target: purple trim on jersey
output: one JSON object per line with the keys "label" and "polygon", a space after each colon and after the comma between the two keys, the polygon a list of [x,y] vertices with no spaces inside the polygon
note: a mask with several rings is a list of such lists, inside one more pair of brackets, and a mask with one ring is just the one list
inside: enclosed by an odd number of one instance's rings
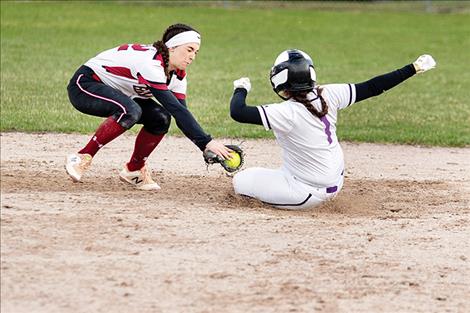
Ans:
{"label": "purple trim on jersey", "polygon": [[132,74],[130,69],[125,67],[117,67],[107,66],[103,65],[102,67],[108,72],[114,75],[124,77],[130,79],[136,80],[136,79]]}
{"label": "purple trim on jersey", "polygon": [[330,145],[332,142],[330,127],[330,123],[326,117],[327,116],[323,116],[319,119],[324,123],[325,127],[325,132],[328,138],[328,141]]}
{"label": "purple trim on jersey", "polygon": [[348,84],[350,94],[349,99],[349,101],[347,106],[350,106],[352,101],[352,89],[351,84]]}
{"label": "purple trim on jersey", "polygon": [[262,108],[267,124],[268,128],[271,129],[272,129],[270,125],[270,123],[267,115],[265,110],[263,106],[260,107]]}
{"label": "purple trim on jersey", "polygon": [[148,81],[144,78],[142,76],[139,72],[137,75],[138,79],[138,81],[140,84],[144,84],[156,89],[161,90],[168,90],[168,86],[164,83],[160,83]]}
{"label": "purple trim on jersey", "polygon": [[186,95],[182,93],[172,92],[175,96],[177,99],[181,100],[186,98]]}
{"label": "purple trim on jersey", "polygon": [[80,74],[76,81],[76,85],[78,86],[81,91],[93,97],[103,100],[108,101],[115,104],[121,108],[123,112],[119,117],[116,122],[119,123],[120,119],[126,114],[127,114],[126,108],[122,105],[116,101],[111,99],[107,98],[91,93],[87,91],[80,85],[79,81],[83,74]]}

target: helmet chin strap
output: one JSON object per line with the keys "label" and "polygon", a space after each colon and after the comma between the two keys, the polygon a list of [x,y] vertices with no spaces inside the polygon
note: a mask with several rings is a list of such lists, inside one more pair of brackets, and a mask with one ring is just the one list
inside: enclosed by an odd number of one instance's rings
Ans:
{"label": "helmet chin strap", "polygon": [[279,92],[274,89],[275,93],[282,99],[286,101],[292,98],[293,97],[289,95],[288,97],[282,95],[282,93],[286,93],[285,92],[284,90],[279,91]]}

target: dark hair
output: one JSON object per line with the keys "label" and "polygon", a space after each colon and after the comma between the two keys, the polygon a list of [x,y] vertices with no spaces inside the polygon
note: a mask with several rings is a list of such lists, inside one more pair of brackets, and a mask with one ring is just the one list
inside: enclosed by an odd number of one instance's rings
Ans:
{"label": "dark hair", "polygon": [[312,91],[296,91],[298,92],[291,91],[287,91],[290,97],[291,97],[296,101],[303,104],[308,110],[311,114],[318,117],[318,118],[322,118],[324,116],[328,113],[328,107],[325,100],[324,99],[321,94],[323,90],[324,89],[320,87],[316,87],[318,96],[320,99],[322,106],[322,111],[319,111],[312,105],[310,100],[308,100],[307,95]]}
{"label": "dark hair", "polygon": [[174,24],[168,27],[163,34],[162,39],[157,41],[152,44],[158,51],[162,55],[163,61],[164,71],[167,78],[169,78],[168,68],[169,64],[169,51],[165,44],[169,40],[176,35],[183,32],[188,31],[194,31],[199,32],[190,26],[178,23],[180,24]]}

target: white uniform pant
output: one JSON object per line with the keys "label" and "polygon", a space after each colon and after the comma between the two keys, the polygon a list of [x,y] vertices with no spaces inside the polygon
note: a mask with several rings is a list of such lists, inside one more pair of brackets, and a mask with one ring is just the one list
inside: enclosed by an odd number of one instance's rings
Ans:
{"label": "white uniform pant", "polygon": [[233,184],[235,193],[252,197],[278,208],[294,210],[310,208],[320,204],[335,197],[342,188],[344,179],[342,174],[338,179],[337,184],[328,188],[322,187],[315,187],[301,182],[289,173],[281,169],[269,169],[256,167],[246,169],[236,174],[233,178]]}

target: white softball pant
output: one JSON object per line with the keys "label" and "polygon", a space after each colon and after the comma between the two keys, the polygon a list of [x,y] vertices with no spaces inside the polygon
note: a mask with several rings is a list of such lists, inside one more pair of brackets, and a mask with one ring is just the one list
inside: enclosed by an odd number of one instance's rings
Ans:
{"label": "white softball pant", "polygon": [[235,193],[252,197],[278,208],[296,210],[309,208],[317,206],[326,201],[335,197],[342,188],[344,179],[342,174],[336,185],[326,188],[314,187],[301,182],[289,173],[280,169],[270,169],[256,167],[246,169],[236,174],[233,178],[233,184]]}

